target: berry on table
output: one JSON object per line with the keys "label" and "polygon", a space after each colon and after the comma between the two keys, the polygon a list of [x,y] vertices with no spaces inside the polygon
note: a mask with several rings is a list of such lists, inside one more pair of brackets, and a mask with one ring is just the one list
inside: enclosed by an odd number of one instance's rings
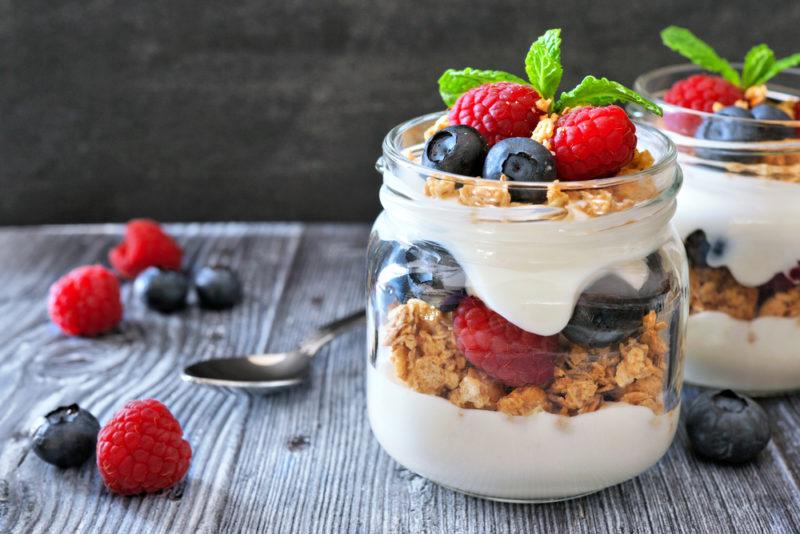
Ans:
{"label": "berry on table", "polygon": [[97,444],[97,466],[106,485],[111,491],[123,495],[130,495],[155,492],[172,486],[182,480],[188,470],[192,454],[191,446],[183,437],[183,432],[179,423],[164,404],[154,399],[129,401],[99,432]]}
{"label": "berry on table", "polygon": [[690,442],[695,451],[702,456],[715,461],[730,463],[742,463],[754,459],[764,448],[770,440],[770,429],[768,417],[762,408],[752,399],[729,390],[703,392],[696,398],[687,411],[686,426]]}
{"label": "berry on table", "polygon": [[164,270],[155,267],[149,267],[137,276],[134,286],[134,292],[148,307],[161,312],[167,313],[179,310],[186,306],[187,297],[190,285],[187,277],[183,272]]}
{"label": "berry on table", "polygon": [[93,336],[108,331],[118,324],[122,317],[122,306],[118,279],[109,270],[99,265],[92,265],[77,268],[69,272],[52,285],[49,293],[48,310],[51,320],[64,332],[71,335]]}
{"label": "berry on table", "polygon": [[35,454],[44,461],[62,468],[74,467],[82,464],[94,454],[100,425],[93,415],[76,404],[57,408],[46,415],[44,423],[35,430],[32,440],[32,448]]}
{"label": "berry on table", "polygon": [[459,125],[447,127],[437,132],[427,141],[422,154],[422,164],[427,167],[445,172],[467,176],[479,176],[481,171],[488,148],[487,143],[478,131],[469,126]]}
{"label": "berry on table", "polygon": [[[483,178],[488,179],[499,180],[503,175],[513,182],[550,182],[557,178],[554,157],[547,148],[529,137],[514,137],[502,140],[493,146],[486,157],[483,170]],[[546,191],[526,190],[511,187],[510,192],[512,201],[521,202],[543,202],[546,197]]]}
{"label": "berry on table", "polygon": [[499,82],[481,85],[469,90],[458,98],[450,111],[449,118],[451,124],[470,126],[478,131],[486,140],[490,147],[500,140],[511,137],[530,137],[539,120],[540,111],[536,109],[536,103],[541,97],[531,86],[506,82]]}
{"label": "berry on table", "polygon": [[109,252],[109,261],[116,271],[124,278],[133,278],[147,268],[153,266],[171,270],[177,270],[181,269],[182,250],[172,238],[166,234],[156,221],[145,219],[131,220],[127,225],[123,241]]}
{"label": "berry on table", "polygon": [[699,111],[712,112],[714,103],[720,103],[724,106],[729,106],[744,98],[744,92],[738,87],[718,76],[699,74],[675,82],[663,97],[665,102],[678,106]]}
{"label": "berry on table", "polygon": [[200,304],[203,308],[220,310],[231,308],[241,300],[242,294],[241,284],[236,273],[227,267],[205,266],[194,275],[194,283]]}
{"label": "berry on table", "polygon": [[552,141],[559,180],[585,180],[612,176],[633,159],[637,143],[635,127],[621,107],[614,105],[599,107],[590,106],[578,108],[560,117],[556,123],[556,132]]}
{"label": "berry on table", "polygon": [[509,386],[544,385],[553,378],[558,336],[541,336],[521,329],[490,309],[478,298],[470,296],[463,299],[454,313],[453,328],[458,348],[471,363],[489,375]]}

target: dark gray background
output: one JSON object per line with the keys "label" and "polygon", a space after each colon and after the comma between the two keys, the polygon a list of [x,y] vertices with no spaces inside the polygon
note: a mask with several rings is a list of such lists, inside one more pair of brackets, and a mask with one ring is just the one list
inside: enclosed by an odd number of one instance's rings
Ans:
{"label": "dark gray background", "polygon": [[800,1],[771,2],[735,1],[616,2],[507,0],[503,1],[278,0],[167,0],[144,2],[125,0],[0,0],[0,224],[112,221],[147,215],[163,220],[370,220],[378,212],[378,177],[373,168],[384,132],[402,120],[443,107],[436,92],[437,76],[447,67],[499,68],[522,74],[522,60],[532,39],[548,27],[563,27],[565,86],[571,86],[585,74],[600,74],[628,84],[642,71],[680,60],[660,44],[658,31],[670,22],[687,26],[714,44],[725,57],[740,59],[751,44],[765,40],[781,55],[800,50]]}

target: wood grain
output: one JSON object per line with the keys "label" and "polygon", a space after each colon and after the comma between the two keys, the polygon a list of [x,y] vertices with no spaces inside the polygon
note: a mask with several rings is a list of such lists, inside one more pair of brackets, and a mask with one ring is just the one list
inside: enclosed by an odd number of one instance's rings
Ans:
{"label": "wood grain", "polygon": [[[683,428],[664,460],[637,479],[576,501],[536,506],[512,505],[479,500],[445,490],[398,466],[381,450],[370,433],[364,405],[364,329],[343,335],[320,353],[310,384],[275,396],[265,397],[189,385],[178,380],[179,368],[189,361],[221,355],[292,348],[314,326],[363,305],[366,227],[361,225],[228,224],[171,226],[194,263],[225,262],[235,267],[243,277],[248,298],[232,312],[203,312],[195,308],[171,317],[144,310],[125,289],[126,317],[118,331],[95,340],[64,338],[48,322],[44,305],[48,284],[75,265],[100,261],[122,232],[119,226],[48,227],[0,230],[0,430],[0,532],[300,532],[472,532],[670,532],[800,532],[800,398],[792,396],[763,401],[773,421],[774,439],[756,463],[738,467],[722,467],[697,460],[688,450]],[[77,401],[105,421],[128,399],[156,397],[168,404],[184,426],[195,453],[186,483],[158,495],[122,498],[106,492],[93,465],[60,472],[28,453],[28,434],[38,417],[57,405]]]}

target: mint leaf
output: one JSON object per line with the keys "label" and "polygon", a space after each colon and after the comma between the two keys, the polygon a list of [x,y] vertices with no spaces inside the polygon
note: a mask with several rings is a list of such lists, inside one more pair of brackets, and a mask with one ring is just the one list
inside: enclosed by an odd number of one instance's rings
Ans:
{"label": "mint leaf", "polygon": [[764,83],[786,69],[800,65],[800,53],[796,53],[780,60],[775,61],[773,65],[760,81],[756,85],[760,83]]}
{"label": "mint leaf", "polygon": [[764,79],[775,63],[775,59],[774,52],[765,44],[760,44],[750,49],[745,57],[742,73],[742,88],[746,88],[764,83]]}
{"label": "mint leaf", "polygon": [[726,60],[722,58],[707,44],[687,29],[674,26],[670,26],[661,31],[662,41],[666,46],[684,56],[694,63],[709,71],[720,74],[727,80],[735,85],[740,86],[740,78],[738,73]]}
{"label": "mint leaf", "polygon": [[527,82],[521,78],[512,74],[501,71],[489,70],[481,70],[470,68],[466,68],[462,70],[447,69],[438,80],[440,95],[449,109],[460,96],[469,90],[484,84],[504,81],[527,85]]}
{"label": "mint leaf", "polygon": [[553,97],[560,83],[563,73],[560,57],[560,48],[561,44],[560,29],[549,29],[531,45],[525,60],[525,69],[531,84],[542,97],[548,99]]}
{"label": "mint leaf", "polygon": [[616,82],[603,78],[598,79],[593,76],[587,76],[572,90],[561,94],[556,105],[556,110],[560,111],[567,107],[574,107],[580,105],[607,105],[618,101],[635,103],[661,117],[662,113],[661,108],[632,90]]}

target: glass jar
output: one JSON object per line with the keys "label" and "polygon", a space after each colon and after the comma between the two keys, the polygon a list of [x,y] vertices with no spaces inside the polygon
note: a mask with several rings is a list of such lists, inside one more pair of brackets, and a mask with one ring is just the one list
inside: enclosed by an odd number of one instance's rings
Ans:
{"label": "glass jar", "polygon": [[[764,121],[719,116],[666,104],[660,97],[675,81],[702,71],[694,65],[681,65],[654,70],[636,80],[636,90],[660,104],[664,110],[663,119],[648,115],[647,120],[670,137],[677,146],[685,180],[679,196],[675,224],[686,245],[690,264],[691,299],[687,335],[686,381],[705,386],[736,389],[754,395],[774,394],[800,388],[800,249],[800,121]],[[756,142],[723,142],[695,138],[696,133],[705,120],[706,125],[728,128],[747,128],[773,140]],[[767,96],[779,100],[800,99],[800,69],[784,71],[770,81]]]}
{"label": "glass jar", "polygon": [[[432,114],[403,123],[387,134],[378,168],[384,175],[380,198],[384,209],[373,226],[368,249],[368,336],[367,401],[371,427],[380,444],[399,464],[437,483],[462,492],[491,499],[520,502],[561,500],[587,494],[632,478],[656,463],[669,447],[678,423],[687,299],[687,270],[683,247],[670,222],[682,179],[672,143],[651,126],[637,125],[639,150],[648,149],[656,161],[649,169],[614,178],[556,184],[499,182],[443,174],[418,164],[425,132],[440,115]],[[538,199],[541,204],[493,202],[493,195],[508,193],[511,199]]]}

